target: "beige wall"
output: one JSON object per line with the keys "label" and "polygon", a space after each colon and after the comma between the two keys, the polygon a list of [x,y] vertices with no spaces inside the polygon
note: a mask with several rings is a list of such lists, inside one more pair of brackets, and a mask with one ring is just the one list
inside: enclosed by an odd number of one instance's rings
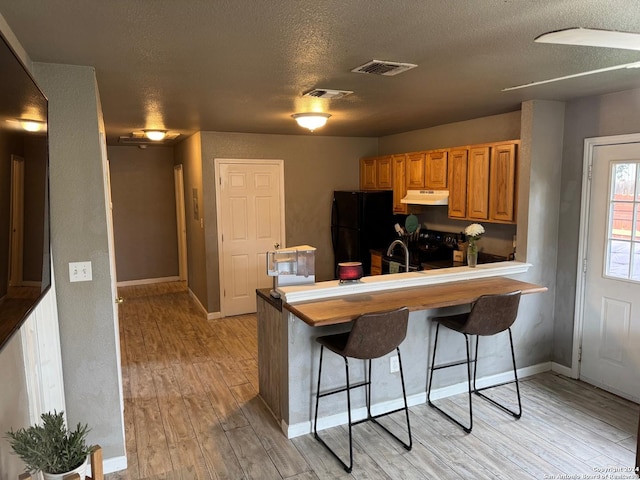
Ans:
{"label": "beige wall", "polygon": [[[67,419],[72,424],[89,422],[91,428],[89,442],[101,444],[106,462],[124,458],[125,452],[119,371],[117,320],[114,316],[114,293],[111,288],[112,274],[109,255],[107,223],[106,180],[103,170],[100,131],[101,112],[94,68],[89,67],[33,63],[34,76],[49,100],[49,149],[50,165],[51,241],[59,319]],[[70,283],[68,262],[91,261],[93,277],[91,282]]]}
{"label": "beige wall", "polygon": [[557,282],[558,300],[555,309],[554,342],[554,360],[566,366],[571,364],[574,328],[576,281],[578,260],[577,255],[578,251],[584,147],[584,139],[603,136],[621,135],[640,132],[640,88],[606,95],[582,98],[567,103],[566,110],[564,131],[561,198],[559,208],[559,220]]}
{"label": "beige wall", "polygon": [[333,190],[359,189],[359,158],[377,154],[377,138],[324,137],[305,134],[295,136],[254,134],[202,132],[202,151],[205,228],[207,250],[206,273],[208,285],[209,312],[217,312],[220,308],[215,193],[214,158],[259,159],[279,159],[284,160],[286,244],[290,246],[308,244],[317,247],[316,266],[316,278],[321,281],[333,278],[333,255],[330,236],[330,211]]}
{"label": "beige wall", "polygon": [[520,129],[520,110],[509,113],[464,121],[382,137],[379,140],[380,154],[389,154],[451,147],[509,140],[519,139],[521,134]]}
{"label": "beige wall", "polygon": [[127,281],[178,277],[179,273],[173,165],[174,165],[173,147],[152,147],[144,149],[130,146],[113,146],[108,148],[110,164],[117,277],[119,282]]}

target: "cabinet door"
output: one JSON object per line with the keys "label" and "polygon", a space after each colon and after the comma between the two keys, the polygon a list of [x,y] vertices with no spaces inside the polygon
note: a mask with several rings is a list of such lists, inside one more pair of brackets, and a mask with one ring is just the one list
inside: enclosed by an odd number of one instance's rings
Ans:
{"label": "cabinet door", "polygon": [[377,189],[384,190],[393,190],[393,185],[392,181],[393,177],[392,170],[392,156],[384,156],[376,159],[377,179]]}
{"label": "cabinet door", "polygon": [[405,160],[407,176],[406,181],[407,189],[422,189],[425,185],[425,152],[408,153]]}
{"label": "cabinet door", "polygon": [[382,273],[382,258],[381,254],[375,253],[371,253],[371,262],[370,275],[381,275]]}
{"label": "cabinet door", "polygon": [[454,218],[466,218],[467,194],[468,149],[456,149],[449,152],[449,171],[448,175],[449,193],[448,216]]}
{"label": "cabinet door", "polygon": [[469,149],[468,168],[467,201],[467,215],[469,219],[487,220],[489,217],[489,177],[490,155],[490,148],[488,147],[473,147]]}
{"label": "cabinet door", "polygon": [[368,158],[364,158],[360,159],[360,190],[374,190],[377,188],[376,175],[377,171],[376,162],[376,158],[372,157]]}
{"label": "cabinet door", "polygon": [[490,171],[490,184],[489,188],[490,196],[490,220],[505,222],[515,222],[515,216],[516,169],[516,144],[503,144],[492,147]]}
{"label": "cabinet door", "polygon": [[405,155],[392,155],[393,181],[393,213],[408,213],[408,208],[406,204],[401,203],[401,199],[406,195],[406,190]]}
{"label": "cabinet door", "polygon": [[447,179],[448,171],[447,167],[448,159],[448,151],[433,151],[427,153],[425,163],[426,170],[425,183],[425,187],[428,189],[442,190],[447,189]]}

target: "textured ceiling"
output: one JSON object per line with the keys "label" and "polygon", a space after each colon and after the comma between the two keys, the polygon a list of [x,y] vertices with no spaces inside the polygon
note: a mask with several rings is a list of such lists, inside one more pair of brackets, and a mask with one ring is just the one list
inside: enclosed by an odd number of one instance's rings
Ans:
{"label": "textured ceiling", "polygon": [[[0,12],[34,62],[95,66],[109,143],[114,143],[118,136],[146,128],[164,128],[187,135],[199,130],[285,134],[311,134],[296,125],[290,114],[316,109],[332,114],[329,124],[312,135],[379,136],[516,110],[522,101],[532,99],[562,100],[640,87],[640,69],[623,69],[510,92],[500,92],[506,87],[640,60],[640,51],[533,43],[534,38],[545,32],[576,26],[640,32],[640,9],[636,0],[221,0],[0,0]],[[395,77],[354,74],[350,70],[373,59],[415,63],[419,67]],[[300,95],[315,87],[352,90],[356,93],[339,100],[308,99]]]}

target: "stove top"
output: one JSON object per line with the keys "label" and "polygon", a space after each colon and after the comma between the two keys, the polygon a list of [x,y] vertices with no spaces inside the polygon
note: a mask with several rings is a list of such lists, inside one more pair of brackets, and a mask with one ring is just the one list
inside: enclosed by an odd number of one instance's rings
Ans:
{"label": "stove top", "polygon": [[[457,246],[459,235],[455,233],[445,232],[430,230],[421,230],[418,235],[416,240],[407,242],[409,253],[409,264],[412,269],[423,270],[422,264],[438,261],[452,261],[453,253],[454,248]],[[405,259],[404,251],[401,246],[396,246],[390,256],[384,256],[388,260],[398,262],[404,265]]]}

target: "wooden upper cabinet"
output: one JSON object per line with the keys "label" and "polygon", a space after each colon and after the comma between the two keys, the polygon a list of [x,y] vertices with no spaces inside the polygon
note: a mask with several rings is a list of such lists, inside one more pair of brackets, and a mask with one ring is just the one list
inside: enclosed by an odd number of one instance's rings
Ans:
{"label": "wooden upper cabinet", "polygon": [[489,190],[490,194],[490,220],[501,222],[515,222],[516,206],[516,145],[515,143],[496,145],[492,147],[491,158]]}
{"label": "wooden upper cabinet", "polygon": [[406,184],[406,170],[405,155],[392,155],[393,195],[393,213],[408,213],[408,205],[401,203],[401,200],[406,194],[407,189]]}
{"label": "wooden upper cabinet", "polygon": [[448,216],[455,218],[466,218],[467,194],[468,149],[454,149],[449,151],[448,160],[449,165],[448,172],[449,197],[448,210]]}
{"label": "wooden upper cabinet", "polygon": [[393,188],[392,158],[389,154],[389,156],[379,157],[376,160],[376,171],[377,189],[384,190],[392,190]]}
{"label": "wooden upper cabinet", "polygon": [[364,158],[360,159],[360,190],[393,190],[393,213],[408,214],[408,205],[400,202],[409,189],[449,190],[448,214],[450,218],[499,223],[515,223],[517,212],[517,161],[519,140],[508,141],[436,150]]}
{"label": "wooden upper cabinet", "polygon": [[393,179],[391,155],[380,157],[369,157],[360,159],[360,190],[390,190],[393,188],[392,177]]}
{"label": "wooden upper cabinet", "polygon": [[369,158],[364,158],[360,159],[360,190],[375,190],[377,187],[377,172],[376,157],[371,157]]}
{"label": "wooden upper cabinet", "polygon": [[416,152],[414,153],[410,153],[405,155],[406,169],[406,181],[407,189],[421,189],[425,187],[425,152]]}
{"label": "wooden upper cabinet", "polygon": [[471,219],[486,220],[489,218],[489,183],[490,161],[490,146],[474,147],[469,148],[468,167],[467,196],[467,217]]}
{"label": "wooden upper cabinet", "polygon": [[441,151],[433,151],[427,152],[425,162],[425,189],[443,190],[447,189],[448,165],[448,152],[445,150]]}

